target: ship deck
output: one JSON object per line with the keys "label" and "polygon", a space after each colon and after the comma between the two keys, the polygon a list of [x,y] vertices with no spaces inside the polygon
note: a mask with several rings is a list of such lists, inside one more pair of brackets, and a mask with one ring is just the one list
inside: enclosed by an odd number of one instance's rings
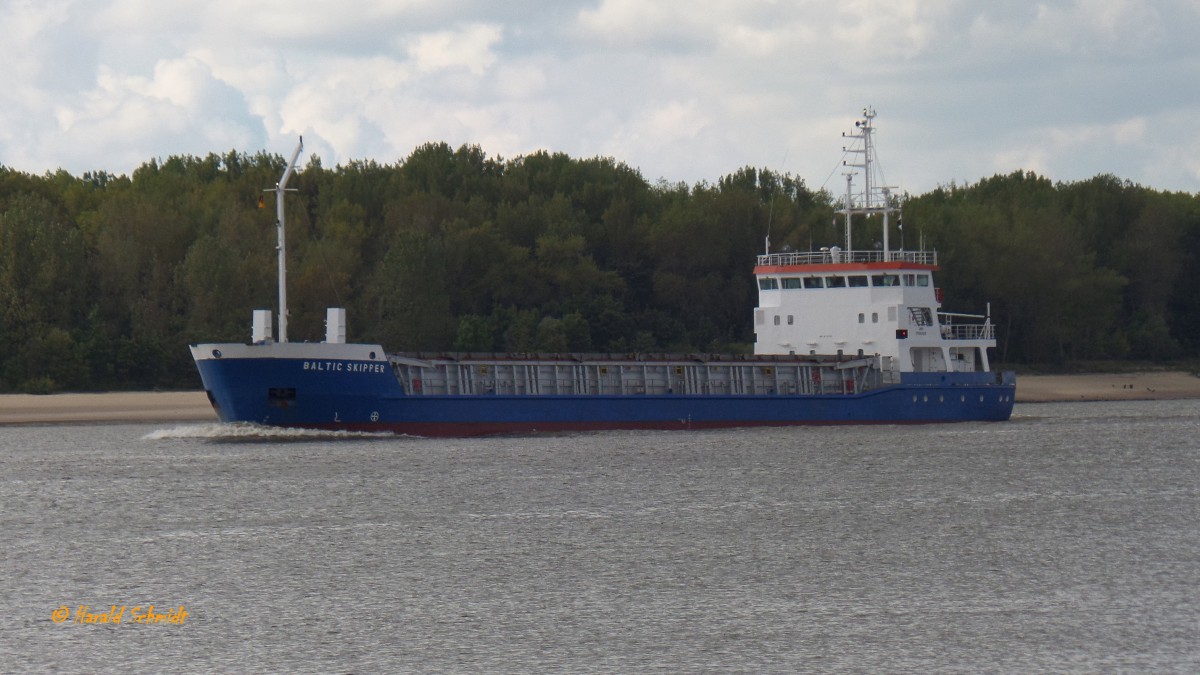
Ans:
{"label": "ship deck", "polygon": [[854,394],[879,387],[890,379],[878,358],[839,359],[832,357],[765,356],[700,354],[694,355],[640,354],[444,354],[403,353],[388,355],[397,379],[409,395],[467,395],[490,394],[534,395],[611,395],[666,394],[702,395],[825,394]]}

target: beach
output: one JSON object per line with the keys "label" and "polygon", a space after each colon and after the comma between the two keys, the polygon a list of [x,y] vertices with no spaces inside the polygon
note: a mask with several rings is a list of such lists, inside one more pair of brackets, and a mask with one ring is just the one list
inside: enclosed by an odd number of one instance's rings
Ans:
{"label": "beach", "polygon": [[1123,400],[1159,400],[1200,398],[1200,377],[1190,373],[1177,371],[1156,371],[1113,374],[1033,375],[1017,375],[1017,403]]}
{"label": "beach", "polygon": [[[179,392],[140,392],[72,393],[48,395],[12,394],[0,395],[0,424],[30,424],[104,422],[216,421],[216,416],[203,390]],[[1035,375],[1018,375],[1017,403],[1123,400],[1155,400],[1200,398],[1200,378],[1190,373],[1173,371],[1111,374]]]}
{"label": "beach", "polygon": [[47,395],[14,394],[0,395],[0,424],[28,424],[101,422],[217,421],[215,414],[203,390],[183,392],[139,392],[71,393]]}

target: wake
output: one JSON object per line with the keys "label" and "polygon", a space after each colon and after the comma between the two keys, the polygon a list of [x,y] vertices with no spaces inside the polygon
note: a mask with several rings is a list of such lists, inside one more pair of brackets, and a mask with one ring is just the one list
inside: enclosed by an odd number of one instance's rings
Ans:
{"label": "wake", "polygon": [[237,423],[213,423],[182,425],[167,429],[156,430],[143,435],[143,440],[207,439],[214,440],[317,440],[379,438],[393,438],[397,436],[389,432],[369,432],[311,429],[287,428],[261,425],[252,423],[239,422]]}

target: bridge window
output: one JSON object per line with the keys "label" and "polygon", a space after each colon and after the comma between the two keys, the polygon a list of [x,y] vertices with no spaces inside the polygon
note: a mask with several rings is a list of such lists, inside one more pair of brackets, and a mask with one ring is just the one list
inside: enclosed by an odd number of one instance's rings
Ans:
{"label": "bridge window", "polygon": [[893,274],[881,274],[871,276],[872,282],[872,286],[879,287],[890,287],[899,285],[899,275]]}
{"label": "bridge window", "polygon": [[930,284],[930,276],[926,274],[917,275],[917,285],[920,287],[928,287]]}
{"label": "bridge window", "polygon": [[829,288],[841,288],[846,287],[846,278],[839,276],[831,276],[826,279],[826,286]]}
{"label": "bridge window", "polygon": [[868,280],[867,276],[862,276],[856,275],[854,276],[849,276],[847,279],[849,287],[868,287]]}
{"label": "bridge window", "polygon": [[805,277],[804,280],[804,286],[806,289],[813,288],[823,288],[824,286],[822,277]]}
{"label": "bridge window", "polygon": [[774,278],[759,278],[759,284],[760,290],[773,290],[778,289],[778,281]]}
{"label": "bridge window", "polygon": [[801,278],[792,277],[790,278],[782,278],[782,288],[787,289],[801,289]]}
{"label": "bridge window", "polygon": [[916,282],[916,274],[904,274],[902,276],[903,286],[908,287],[915,286]]}

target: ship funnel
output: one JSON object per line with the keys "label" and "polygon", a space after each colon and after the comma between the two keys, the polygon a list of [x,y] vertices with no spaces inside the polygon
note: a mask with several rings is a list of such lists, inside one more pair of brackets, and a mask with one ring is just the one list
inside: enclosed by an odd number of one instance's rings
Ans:
{"label": "ship funnel", "polygon": [[344,344],[346,341],[346,312],[345,308],[327,308],[326,329],[326,337],[325,342],[332,344]]}
{"label": "ship funnel", "polygon": [[258,309],[253,310],[252,331],[252,343],[259,344],[272,341],[272,321],[271,310],[267,309]]}

